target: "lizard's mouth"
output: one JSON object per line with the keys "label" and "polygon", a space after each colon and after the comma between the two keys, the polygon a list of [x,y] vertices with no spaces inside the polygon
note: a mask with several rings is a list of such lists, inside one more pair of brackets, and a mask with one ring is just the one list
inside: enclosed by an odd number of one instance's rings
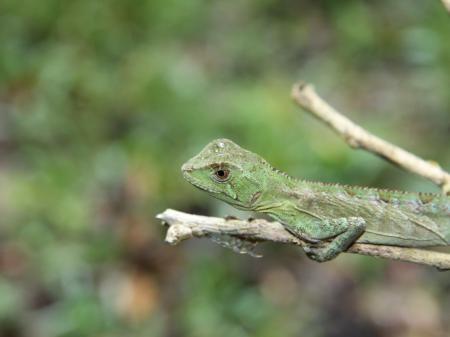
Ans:
{"label": "lizard's mouth", "polygon": [[[208,192],[213,197],[226,202],[236,208],[243,210],[250,210],[247,206],[241,204],[238,199],[232,197],[219,190],[213,189],[211,187],[204,183],[199,179],[195,177],[196,170],[189,165],[184,164],[181,168],[184,179],[190,183],[196,188],[200,190]],[[261,193],[256,193],[253,199],[258,199]]]}
{"label": "lizard's mouth", "polygon": [[185,163],[182,167],[181,171],[184,178],[186,180],[190,183],[195,187],[201,190],[206,191],[210,193],[220,193],[220,192],[213,190],[212,191],[209,187],[202,183],[192,175],[193,170],[190,166],[186,167]]}
{"label": "lizard's mouth", "polygon": [[192,165],[189,165],[189,162],[187,162],[182,165],[181,170],[183,174],[190,172],[192,172],[194,169]]}

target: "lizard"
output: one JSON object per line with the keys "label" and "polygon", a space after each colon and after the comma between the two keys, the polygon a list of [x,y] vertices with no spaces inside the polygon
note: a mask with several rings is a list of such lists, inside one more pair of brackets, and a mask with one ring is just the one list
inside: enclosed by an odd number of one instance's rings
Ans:
{"label": "lizard", "polygon": [[238,209],[264,213],[281,223],[285,229],[306,243],[303,248],[308,257],[319,262],[331,260],[356,242],[378,245],[387,245],[403,247],[423,247],[450,246],[450,197],[442,194],[409,192],[316,182],[293,178],[281,171],[276,169],[260,156],[241,147],[228,139],[218,139],[211,142],[199,153],[181,166],[182,176],[191,184]]}

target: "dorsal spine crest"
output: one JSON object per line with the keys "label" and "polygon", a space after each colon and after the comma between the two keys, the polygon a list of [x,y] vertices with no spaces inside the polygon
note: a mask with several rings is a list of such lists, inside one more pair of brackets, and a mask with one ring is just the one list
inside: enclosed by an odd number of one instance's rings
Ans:
{"label": "dorsal spine crest", "polygon": [[363,194],[367,194],[371,192],[376,194],[378,198],[386,202],[391,202],[393,197],[395,198],[412,197],[421,203],[425,203],[432,202],[434,198],[441,196],[437,193],[419,192],[413,192],[403,191],[392,189],[382,189],[373,187],[369,187],[353,185],[349,185],[337,183],[329,183],[325,182],[313,181],[302,179],[295,178],[284,172],[274,167],[267,162],[264,163],[269,167],[271,171],[291,181],[299,182],[297,183],[302,184],[313,186],[332,187],[341,188],[350,194],[357,196],[359,191],[363,193]]}

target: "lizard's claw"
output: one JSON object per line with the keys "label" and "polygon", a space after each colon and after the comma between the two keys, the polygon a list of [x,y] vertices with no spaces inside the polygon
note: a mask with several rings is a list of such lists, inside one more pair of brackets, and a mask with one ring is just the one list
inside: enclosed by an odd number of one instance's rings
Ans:
{"label": "lizard's claw", "polygon": [[317,262],[324,262],[329,260],[325,254],[323,248],[319,248],[310,246],[303,247],[303,248],[305,252],[308,257],[309,258]]}

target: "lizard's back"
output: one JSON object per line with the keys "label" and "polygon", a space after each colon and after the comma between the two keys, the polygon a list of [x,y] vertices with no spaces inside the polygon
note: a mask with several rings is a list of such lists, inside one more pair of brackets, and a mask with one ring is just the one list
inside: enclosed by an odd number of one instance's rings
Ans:
{"label": "lizard's back", "polygon": [[352,216],[361,217],[366,221],[366,231],[357,241],[363,243],[404,246],[428,247],[433,246],[445,246],[450,245],[450,197],[437,194],[404,192],[347,186],[316,183],[311,183],[308,188],[311,196],[307,211],[321,218],[335,218]]}

